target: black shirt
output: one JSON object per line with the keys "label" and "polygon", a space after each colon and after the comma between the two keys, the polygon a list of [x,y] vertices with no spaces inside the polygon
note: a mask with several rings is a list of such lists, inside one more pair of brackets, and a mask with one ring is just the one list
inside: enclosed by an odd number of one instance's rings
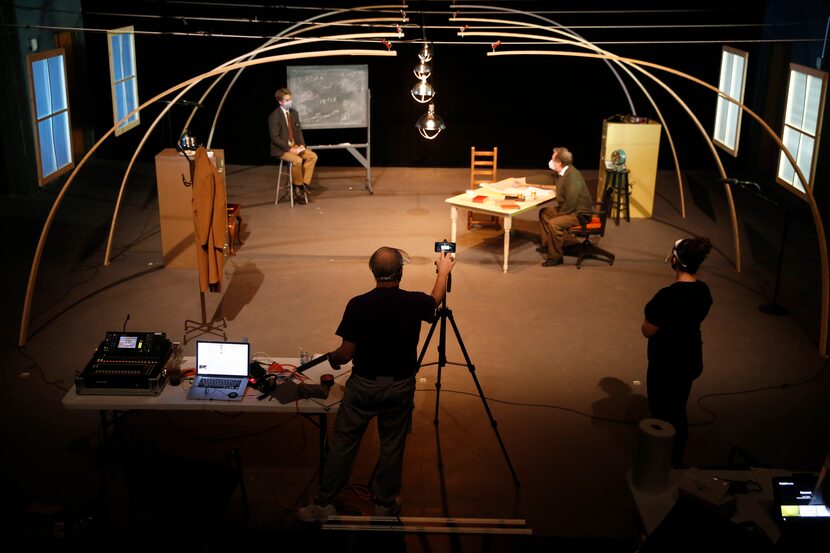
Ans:
{"label": "black shirt", "polygon": [[354,373],[364,377],[392,376],[398,379],[414,375],[417,370],[417,348],[422,322],[433,322],[436,307],[432,296],[421,292],[406,291],[396,287],[380,287],[353,298],[348,302],[341,322],[335,333],[345,340],[357,344],[352,364]]}
{"label": "black shirt", "polygon": [[692,282],[677,282],[660,290],[645,306],[645,319],[659,328],[656,334],[649,338],[648,345],[649,370],[666,368],[680,376],[693,379],[698,377],[702,370],[702,343],[700,325],[707,315],[713,301],[708,286],[703,282],[699,280]]}

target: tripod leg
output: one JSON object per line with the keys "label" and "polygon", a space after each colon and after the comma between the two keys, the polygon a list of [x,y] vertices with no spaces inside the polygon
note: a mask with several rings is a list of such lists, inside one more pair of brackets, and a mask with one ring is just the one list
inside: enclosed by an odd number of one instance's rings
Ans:
{"label": "tripod leg", "polygon": [[443,306],[439,311],[440,328],[439,333],[438,358],[438,365],[436,381],[435,385],[436,389],[436,398],[434,418],[434,425],[438,426],[439,404],[441,385],[442,368],[446,365],[446,318],[449,310]]}
{"label": "tripod leg", "polygon": [[[498,424],[493,416],[486,399],[475,372],[475,368],[469,356],[451,311],[452,310],[446,309],[448,315],[454,332],[466,362],[469,371],[472,377],[478,393],[496,436],[500,447],[514,480],[514,482],[517,486],[521,485],[519,481],[498,429]],[[437,403],[436,405],[436,425],[437,423]],[[439,371],[441,366],[439,363]]]}

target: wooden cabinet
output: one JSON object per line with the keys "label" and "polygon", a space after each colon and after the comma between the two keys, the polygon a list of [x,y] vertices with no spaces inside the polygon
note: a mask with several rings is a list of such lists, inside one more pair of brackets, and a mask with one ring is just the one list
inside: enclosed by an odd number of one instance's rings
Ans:
{"label": "wooden cabinet", "polygon": [[[191,187],[189,185],[191,178],[190,162],[174,148],[168,148],[161,151],[155,158],[163,257],[165,268],[188,269],[197,269],[197,263]],[[220,174],[224,177],[224,150],[213,149],[211,159],[220,170]],[[188,182],[188,187],[183,183],[183,179]]]}
{"label": "wooden cabinet", "polygon": [[610,163],[612,152],[622,149],[626,154],[626,166],[629,171],[628,179],[631,186],[630,207],[630,216],[634,218],[648,218],[652,216],[661,130],[661,124],[652,121],[639,123],[613,122],[603,121],[597,197],[600,197],[607,181],[607,167],[606,162]]}

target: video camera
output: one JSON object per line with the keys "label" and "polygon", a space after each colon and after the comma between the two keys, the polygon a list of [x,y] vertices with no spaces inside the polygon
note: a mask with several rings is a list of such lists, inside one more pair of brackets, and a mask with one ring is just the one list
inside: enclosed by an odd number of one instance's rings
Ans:
{"label": "video camera", "polygon": [[445,241],[435,242],[435,253],[442,253],[446,254],[451,253],[456,253],[456,243],[443,240]]}

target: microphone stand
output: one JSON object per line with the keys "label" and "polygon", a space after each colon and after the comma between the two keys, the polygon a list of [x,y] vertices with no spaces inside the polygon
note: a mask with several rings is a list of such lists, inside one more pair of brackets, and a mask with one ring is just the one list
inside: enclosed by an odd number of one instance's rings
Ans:
{"label": "microphone stand", "polygon": [[783,257],[788,233],[789,221],[789,211],[785,206],[778,203],[769,198],[760,192],[760,187],[756,188],[747,186],[747,184],[753,184],[759,186],[755,183],[748,183],[736,182],[732,179],[724,179],[725,183],[734,184],[760,198],[775,207],[781,209],[783,213],[782,232],[776,269],[773,291],[773,295],[771,303],[765,303],[758,306],[758,309],[765,314],[777,316],[785,315],[789,314],[789,310],[778,304],[778,297],[780,289],[781,274],[783,265]]}

